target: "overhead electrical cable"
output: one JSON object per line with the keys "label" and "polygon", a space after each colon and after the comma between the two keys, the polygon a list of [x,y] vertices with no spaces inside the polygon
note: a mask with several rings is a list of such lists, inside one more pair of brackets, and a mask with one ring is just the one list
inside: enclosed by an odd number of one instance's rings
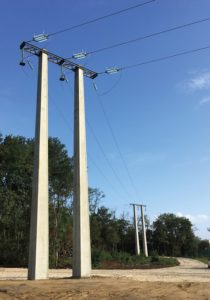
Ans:
{"label": "overhead electrical cable", "polygon": [[90,155],[88,152],[88,160],[91,161],[91,162],[102,176],[107,182],[110,187],[111,187],[113,192],[115,192],[115,195],[121,199],[123,195],[125,196],[124,194],[120,195],[122,194],[118,194],[118,192],[116,188],[110,180],[105,174],[102,170],[96,163]]}
{"label": "overhead electrical cable", "polygon": [[[123,183],[117,173],[114,169],[107,156],[93,129],[89,122],[87,120],[87,123],[88,125],[91,130],[92,134],[102,153],[105,158],[106,161],[118,181],[126,194],[130,197],[130,196]],[[59,113],[66,126],[69,128],[69,125],[71,128],[71,125],[69,121],[65,116],[62,111],[58,106],[56,103],[55,99],[50,93],[49,98],[56,109]],[[92,159],[88,153],[88,156],[97,169],[105,179],[108,183],[113,188],[113,186],[100,168],[93,159],[93,157]],[[29,80],[30,80],[29,76],[25,72],[25,74]],[[117,190],[113,189],[116,192],[117,192]],[[20,68],[23,70],[25,69]],[[121,198],[123,197],[121,196],[120,196]],[[54,173],[55,175],[55,172]]]}
{"label": "overhead electrical cable", "polygon": [[93,86],[95,91],[98,96],[102,97],[112,92],[114,88],[115,89],[117,87],[120,82],[122,78],[122,74],[124,73],[120,72],[119,71],[119,76],[114,84],[112,84],[112,86],[106,90],[101,93],[98,92],[98,88],[94,80],[93,82]]}
{"label": "overhead electrical cable", "polygon": [[[171,55],[166,56],[153,59],[145,61],[138,63],[125,66],[116,68],[117,71],[122,71],[124,70],[133,68],[138,67],[149,64],[155,63],[157,62],[166,60],[181,56],[190,54],[203,51],[209,49],[210,49],[210,45],[203,47],[194,49],[181,52],[176,53]],[[98,75],[105,74],[107,74],[107,71],[102,71],[104,72],[99,72]]]}
{"label": "overhead electrical cable", "polygon": [[[146,39],[154,37],[160,35],[170,32],[178,30],[195,25],[201,23],[205,22],[210,21],[210,17],[206,18],[205,18],[192,22],[177,26],[166,29],[161,31],[155,32],[150,34],[126,41],[101,48],[88,52],[85,53],[87,57],[87,55],[93,54],[104,51],[108,50],[125,45],[136,42]],[[73,57],[74,56],[70,57],[73,58]]]}
{"label": "overhead electrical cable", "polygon": [[88,121],[87,119],[87,124],[90,129],[93,136],[105,159],[110,168],[115,176],[115,177],[123,189],[125,193],[126,193],[128,197],[132,197],[131,196],[128,192],[126,188],[120,178],[110,162],[104,150],[95,133],[91,125]]}
{"label": "overhead electrical cable", "polygon": [[40,42],[47,40],[49,37],[57,35],[74,29],[85,26],[92,23],[97,22],[104,19],[112,17],[116,15],[124,13],[131,10],[136,9],[143,6],[150,4],[157,1],[158,0],[147,0],[149,1],[142,2],[136,5],[132,6],[126,8],[109,14],[93,19],[76,25],[70,26],[66,28],[59,30],[48,34],[44,34],[38,35],[42,38],[43,35],[44,39],[37,40],[33,38],[34,39],[30,41],[36,41]]}
{"label": "overhead electrical cable", "polygon": [[88,21],[72,26],[66,28],[49,34],[49,36],[52,36],[63,33],[64,32],[72,30],[86,25],[102,20],[116,15],[121,14],[130,10],[132,10],[146,5],[156,1],[157,0],[149,0],[127,8],[111,13],[94,19]]}
{"label": "overhead electrical cable", "polygon": [[[119,178],[119,177],[113,168],[108,159],[104,151],[102,146],[99,141],[92,127],[88,121],[87,121],[89,128],[90,128],[94,138],[100,149],[102,153],[105,158],[107,163],[112,170],[115,176],[120,183],[123,187],[125,189],[124,185],[123,184]],[[51,99],[53,104],[59,113],[63,120],[69,129],[69,127],[71,125],[69,121],[65,116],[56,103],[55,99],[50,94],[50,99]],[[95,166],[97,169],[105,179],[112,188],[115,192],[115,190],[110,182],[104,173],[99,167],[94,160],[90,155],[89,153],[88,156],[91,161]]]}
{"label": "overhead electrical cable", "polygon": [[98,97],[98,101],[101,107],[101,109],[103,113],[105,120],[109,129],[113,140],[118,153],[119,153],[119,158],[120,156],[123,165],[125,169],[125,170],[130,182],[135,194],[136,194],[137,198],[139,197],[137,189],[135,185],[132,177],[129,170],[128,166],[120,148],[119,144],[116,137],[110,121],[104,107],[102,100],[101,101],[99,94]]}

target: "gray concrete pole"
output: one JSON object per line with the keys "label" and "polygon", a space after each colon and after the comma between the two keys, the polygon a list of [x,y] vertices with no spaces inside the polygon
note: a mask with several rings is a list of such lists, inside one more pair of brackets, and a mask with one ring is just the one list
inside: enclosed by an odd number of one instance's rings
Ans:
{"label": "gray concrete pole", "polygon": [[137,205],[133,204],[134,218],[135,235],[135,243],[136,251],[136,255],[140,255],[140,250],[139,237],[138,228],[137,217],[136,210],[136,206]]}
{"label": "gray concrete pole", "polygon": [[49,239],[48,210],[48,55],[42,52],[41,51],[39,58],[38,82],[37,97],[36,126],[35,135],[34,158],[34,170],[32,188],[31,218],[30,225],[29,261],[28,270],[28,279],[34,280],[39,279],[48,279],[49,253]]}
{"label": "gray concrete pole", "polygon": [[75,71],[75,96],[74,119],[74,188],[73,211],[73,277],[79,278],[91,276],[91,257],[90,234],[89,213],[88,190],[87,162],[86,145],[86,137],[85,114],[84,91],[84,78],[82,69],[77,68]]}
{"label": "gray concrete pole", "polygon": [[142,226],[143,242],[143,252],[146,257],[148,257],[147,241],[146,234],[145,224],[144,211],[143,205],[141,205],[141,210]]}

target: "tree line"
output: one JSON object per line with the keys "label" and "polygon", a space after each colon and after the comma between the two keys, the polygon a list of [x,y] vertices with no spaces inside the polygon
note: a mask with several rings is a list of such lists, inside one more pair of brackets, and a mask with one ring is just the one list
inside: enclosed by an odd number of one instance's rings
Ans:
{"label": "tree line", "polygon": [[[33,162],[34,140],[20,136],[15,136],[9,135],[4,137],[0,134],[0,266],[21,266],[26,267],[28,262],[29,235],[30,221],[30,211],[32,188]],[[50,263],[50,267],[67,267],[71,266],[72,249],[72,239],[73,213],[72,209],[73,191],[73,158],[69,157],[65,146],[60,142],[58,138],[49,138],[49,241]],[[101,204],[105,197],[104,193],[97,188],[89,188],[90,223],[91,233],[91,242],[93,255],[98,251],[105,251],[110,253],[123,252],[134,254],[135,249],[134,230],[133,222],[125,213],[116,218],[116,212],[113,211]],[[186,256],[209,255],[209,246],[208,241],[203,241],[195,236],[192,223],[187,219],[183,217],[178,217],[173,214],[162,214],[150,225],[147,218],[147,236],[149,253],[155,252],[160,255],[175,256]],[[140,237],[141,235],[141,226],[139,221]]]}

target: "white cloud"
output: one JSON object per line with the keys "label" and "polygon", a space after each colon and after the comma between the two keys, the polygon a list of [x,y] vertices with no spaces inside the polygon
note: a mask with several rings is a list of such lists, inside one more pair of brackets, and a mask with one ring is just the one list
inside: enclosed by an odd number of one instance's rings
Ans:
{"label": "white cloud", "polygon": [[209,89],[210,87],[210,72],[206,72],[204,73],[199,75],[193,78],[191,78],[188,82],[188,87],[192,90],[198,90]]}
{"label": "white cloud", "polygon": [[209,96],[207,97],[206,97],[200,100],[198,104],[195,106],[195,109],[199,109],[203,106],[209,103],[210,103],[210,96]]}
{"label": "white cloud", "polygon": [[196,236],[198,236],[203,239],[209,239],[210,236],[208,231],[207,230],[210,226],[210,216],[209,216],[206,214],[184,214],[180,212],[179,211],[176,215],[180,217],[185,217],[189,219],[192,223],[194,227],[194,229]]}
{"label": "white cloud", "polygon": [[210,219],[210,217],[208,215],[204,214],[194,214],[196,215],[188,214],[184,214],[180,212],[178,212],[175,214],[179,217],[184,217],[189,219],[194,225],[206,223],[209,223]]}
{"label": "white cloud", "polygon": [[210,89],[210,72],[208,71],[206,71],[199,74],[194,75],[194,76],[189,79],[185,80],[182,84],[182,88],[183,87],[185,91],[190,92],[192,92],[206,90]]}
{"label": "white cloud", "polygon": [[[195,235],[198,236],[203,239],[208,239],[210,238],[210,234],[207,230],[210,226],[210,216],[209,216],[206,214],[201,213],[195,214],[185,214],[181,212],[178,212],[174,214],[179,217],[185,217],[189,219],[192,222],[193,226],[193,230],[195,231]],[[152,216],[151,218],[152,222],[156,220],[162,212],[159,212],[159,213]]]}

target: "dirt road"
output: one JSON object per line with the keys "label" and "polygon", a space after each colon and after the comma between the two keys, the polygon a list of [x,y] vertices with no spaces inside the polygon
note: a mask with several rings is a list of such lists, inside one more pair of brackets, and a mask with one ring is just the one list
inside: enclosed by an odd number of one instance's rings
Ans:
{"label": "dirt road", "polygon": [[180,259],[180,266],[171,268],[147,270],[93,270],[93,274],[92,278],[78,280],[74,279],[70,279],[71,274],[70,270],[49,270],[50,280],[30,281],[26,281],[27,269],[0,269],[0,299],[4,300],[23,299],[27,300],[36,299],[58,299],[62,300],[73,299],[101,299],[123,299],[134,300],[138,299],[143,300],[177,300],[181,299],[202,300],[210,300],[210,271],[205,264],[189,259]]}
{"label": "dirt road", "polygon": [[[146,269],[138,270],[140,269],[124,270],[93,270],[92,273],[93,277],[106,277],[123,278],[136,280],[141,281],[149,281],[156,282],[154,281],[175,282],[210,282],[210,271],[205,264],[196,260],[184,258],[179,258],[180,266],[160,269]],[[0,268],[0,280],[23,280],[27,279],[27,269],[17,269],[13,268],[9,269],[4,269]],[[61,269],[57,270],[53,269],[49,271],[49,279],[60,278],[68,278],[72,276],[71,270],[67,269]]]}
{"label": "dirt road", "polygon": [[143,281],[149,281],[156,282],[154,281],[169,282],[210,282],[210,269],[208,269],[206,264],[203,263],[196,260],[183,258],[179,258],[180,266],[160,269],[140,270],[94,270],[94,274],[108,276],[112,277],[125,278],[130,278],[134,280]]}

